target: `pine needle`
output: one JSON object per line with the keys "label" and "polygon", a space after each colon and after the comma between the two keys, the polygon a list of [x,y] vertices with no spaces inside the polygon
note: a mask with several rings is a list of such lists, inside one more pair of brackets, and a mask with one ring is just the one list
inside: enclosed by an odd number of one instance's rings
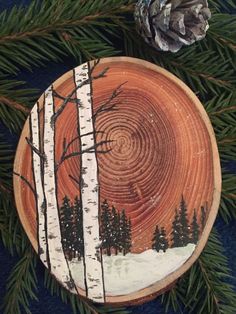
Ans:
{"label": "pine needle", "polygon": [[165,304],[166,312],[172,307],[177,313],[200,314],[234,314],[236,306],[236,293],[232,285],[228,283],[228,280],[231,276],[227,258],[224,253],[217,231],[213,229],[206,246],[200,257],[186,274],[181,278],[173,289],[162,296],[162,300]]}

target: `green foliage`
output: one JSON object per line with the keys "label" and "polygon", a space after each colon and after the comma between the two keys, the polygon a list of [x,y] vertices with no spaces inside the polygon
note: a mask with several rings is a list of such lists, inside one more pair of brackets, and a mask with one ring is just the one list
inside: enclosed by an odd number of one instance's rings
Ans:
{"label": "green foliage", "polygon": [[26,117],[29,112],[31,106],[36,99],[36,90],[30,89],[24,89],[24,82],[15,80],[11,80],[6,76],[0,73],[0,121],[4,123],[10,131],[16,132],[21,130]]}
{"label": "green foliage", "polygon": [[35,272],[36,263],[37,259],[36,254],[34,253],[32,248],[28,248],[22,256],[18,262],[13,268],[11,273],[7,281],[7,293],[4,299],[2,307],[4,311],[4,314],[18,314],[22,313],[22,309],[26,314],[30,314],[30,310],[29,308],[30,304],[29,299],[34,300],[38,300],[36,295],[37,289],[37,280]]}
{"label": "green foliage", "polygon": [[[34,1],[27,7],[16,7],[9,11],[1,12],[0,18],[0,119],[12,132],[19,132],[31,107],[38,95],[36,90],[24,89],[23,82],[11,79],[5,74],[17,74],[22,68],[31,69],[36,66],[44,66],[48,60],[62,61],[65,56],[73,57],[80,63],[84,60],[121,54],[142,58],[150,61],[167,69],[184,81],[202,100],[211,120],[216,136],[223,168],[223,184],[220,214],[226,222],[236,218],[236,176],[229,172],[227,165],[228,160],[236,161],[236,105],[235,101],[236,69],[236,16],[229,13],[236,12],[236,4],[234,0],[208,0],[213,14],[206,39],[182,50],[175,54],[157,52],[146,45],[136,32],[132,17],[135,0],[53,0],[51,1]],[[4,300],[4,311],[8,314],[29,313],[29,299],[36,299],[36,277],[34,271],[36,260],[17,215],[13,199],[12,184],[12,167],[14,152],[0,136],[0,236],[5,247],[13,254],[17,253],[21,257],[8,279],[6,296]],[[215,231],[213,231],[206,247],[199,259],[173,289],[162,297],[167,309],[171,306],[178,312],[182,303],[185,307],[188,313],[206,314],[230,314],[235,312],[235,293],[230,285],[225,282],[230,274],[221,244]],[[82,300],[63,289],[46,270],[45,277],[45,284],[52,294],[59,295],[64,302],[71,304],[74,313],[115,313],[126,314],[130,312],[125,309],[114,309],[95,306]],[[123,44],[123,51],[116,49]]]}
{"label": "green foliage", "polygon": [[95,1],[91,0],[83,1],[64,0],[41,1],[34,0],[28,7],[15,7],[9,12],[5,11],[0,14],[0,69],[5,72],[10,73],[16,73],[22,67],[30,69],[34,66],[42,66],[47,60],[61,61],[63,56],[70,55],[74,57],[80,62],[86,58],[96,58],[113,55],[116,51],[109,39],[110,35],[116,36],[118,30],[117,25],[125,25],[121,16],[121,14],[130,10],[129,4],[133,1],[123,0],[107,0]]}
{"label": "green foliage", "polygon": [[14,152],[9,145],[4,142],[3,136],[0,136],[0,236],[3,243],[5,247],[9,250],[12,255],[16,252],[20,254],[24,251],[27,244],[28,244],[28,240],[21,226],[16,210],[13,199],[12,184],[12,165],[14,158]]}
{"label": "green foliage", "polygon": [[213,229],[206,246],[203,252],[199,258],[187,273],[181,278],[173,289],[162,296],[162,300],[165,304],[166,312],[172,306],[176,312],[182,312],[181,308],[184,307],[185,311],[184,313],[195,314],[235,314],[236,303],[235,292],[233,286],[226,282],[229,278],[230,271],[228,267],[228,262],[222,249],[222,245],[219,239],[217,232]]}
{"label": "green foliage", "polygon": [[52,295],[56,295],[61,297],[62,301],[67,304],[70,304],[72,308],[74,314],[78,313],[79,314],[81,313],[86,314],[103,314],[107,313],[108,314],[112,313],[117,314],[128,314],[132,313],[124,308],[118,308],[114,309],[96,305],[88,301],[85,301],[81,299],[77,296],[69,292],[61,286],[47,270],[45,270],[45,277],[44,279],[45,287],[49,290]]}

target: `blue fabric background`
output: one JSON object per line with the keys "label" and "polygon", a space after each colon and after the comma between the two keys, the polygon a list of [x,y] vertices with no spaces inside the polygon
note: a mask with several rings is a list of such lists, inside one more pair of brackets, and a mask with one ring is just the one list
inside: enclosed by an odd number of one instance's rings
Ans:
{"label": "blue fabric background", "polygon": [[[64,62],[59,64],[51,63],[43,68],[36,68],[31,72],[23,70],[18,77],[18,78],[26,81],[28,86],[38,88],[42,92],[56,79],[61,75],[72,68],[77,65],[70,58],[65,58]],[[46,290],[43,283],[43,267],[40,262],[37,267],[38,287],[38,294],[39,302],[35,301],[31,303],[31,308],[32,314],[47,314],[51,313],[58,314],[62,313],[67,314],[71,314],[72,312],[70,306],[62,303],[61,299],[50,295],[49,291]],[[218,217],[216,224],[216,226],[221,236],[225,248],[225,252],[229,259],[229,265],[232,270],[232,274],[236,279],[236,221],[231,222],[229,225],[225,225],[223,221]],[[12,257],[0,241],[0,305],[4,296],[6,287],[6,280],[18,259],[17,257]],[[133,314],[161,314],[165,312],[160,302],[159,297],[155,300],[147,303],[141,306],[131,307]],[[0,0],[0,11],[10,8],[15,5],[19,6],[20,4],[25,5],[29,4],[31,0]],[[17,144],[18,138],[15,134],[10,134],[3,124],[0,123],[0,133],[5,135],[11,145],[15,148]],[[236,166],[233,162],[230,166],[236,174]],[[233,283],[236,289],[236,280],[231,278],[231,283]],[[167,313],[172,314],[172,312]]]}

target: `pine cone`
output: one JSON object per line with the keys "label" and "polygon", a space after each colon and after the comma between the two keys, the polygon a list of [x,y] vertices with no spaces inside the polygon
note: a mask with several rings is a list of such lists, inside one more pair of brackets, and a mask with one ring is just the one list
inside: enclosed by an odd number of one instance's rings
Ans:
{"label": "pine cone", "polygon": [[134,14],[137,26],[139,32],[146,42],[158,50],[176,52],[184,45],[189,45],[204,38],[209,27],[208,21],[211,17],[211,13],[208,7],[207,0],[139,0],[136,6]]}

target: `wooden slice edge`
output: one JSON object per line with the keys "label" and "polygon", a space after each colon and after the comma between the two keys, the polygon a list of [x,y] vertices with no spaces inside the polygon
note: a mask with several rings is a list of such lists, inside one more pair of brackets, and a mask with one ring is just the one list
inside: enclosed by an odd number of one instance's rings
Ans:
{"label": "wooden slice edge", "polygon": [[[141,304],[155,298],[157,296],[170,289],[175,284],[176,280],[184,274],[193,264],[197,260],[205,246],[217,215],[220,202],[222,181],[221,174],[220,160],[215,135],[209,118],[203,106],[197,97],[190,88],[177,77],[166,70],[158,66],[144,60],[123,56],[125,57],[116,57],[104,58],[100,60],[100,64],[104,64],[114,62],[128,62],[132,64],[136,64],[161,74],[176,84],[193,102],[201,118],[205,125],[208,132],[211,144],[213,159],[213,167],[214,187],[212,205],[210,209],[207,221],[199,242],[190,258],[178,269],[161,280],[147,287],[136,292],[125,295],[115,296],[106,296],[106,304],[111,304],[116,306],[127,305]],[[17,188],[20,179],[15,175],[13,178],[14,193],[16,205],[20,220],[30,241],[36,252],[38,247],[37,240],[37,236],[31,232],[30,223],[27,217],[27,213],[24,208],[22,202],[20,192]],[[23,160],[21,152],[21,148],[25,139],[29,132],[29,118],[27,118],[20,137],[17,147],[14,164],[14,172],[19,172],[19,166]],[[70,70],[54,82],[53,85],[56,88],[72,76],[74,70]],[[43,100],[43,93],[38,100],[40,106],[42,106]]]}

